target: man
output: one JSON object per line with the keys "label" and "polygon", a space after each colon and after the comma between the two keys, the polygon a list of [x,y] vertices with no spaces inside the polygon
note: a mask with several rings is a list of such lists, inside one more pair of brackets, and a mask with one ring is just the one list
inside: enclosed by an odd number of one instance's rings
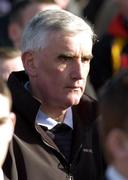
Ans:
{"label": "man", "polygon": [[112,78],[104,87],[101,92],[99,97],[100,105],[100,111],[101,117],[99,120],[99,128],[100,132],[106,159],[108,164],[108,167],[106,172],[105,179],[110,180],[124,180],[128,179],[128,71],[124,70],[119,73]]}
{"label": "man", "polygon": [[14,129],[15,121],[15,116],[14,114],[9,111],[11,111],[11,107],[12,101],[10,92],[5,82],[0,77],[0,178],[1,180],[4,179],[3,175],[2,168],[7,152],[9,144],[12,138]]}
{"label": "man", "polygon": [[[68,179],[83,180],[88,179],[100,179],[103,167],[102,164],[102,158],[99,145],[95,121],[97,114],[97,102],[87,95],[83,95],[85,88],[90,65],[90,61],[92,57],[92,47],[95,36],[92,29],[85,21],[69,12],[62,10],[47,10],[39,13],[30,21],[23,32],[22,43],[22,59],[25,70],[25,72],[12,73],[9,78],[8,84],[12,92],[13,100],[13,109],[17,116],[17,122],[15,132],[14,145],[12,153],[13,157],[12,162],[16,169],[15,174],[19,180],[40,180],[45,179],[50,180],[59,179],[63,180]],[[8,157],[8,160],[5,169],[8,175],[12,174],[8,170],[11,164]]]}
{"label": "man", "polygon": [[20,50],[19,50],[12,48],[2,47],[4,48],[0,48],[0,75],[6,82],[8,78],[10,73],[13,71],[19,71],[24,69],[23,66],[21,59],[21,54]]}

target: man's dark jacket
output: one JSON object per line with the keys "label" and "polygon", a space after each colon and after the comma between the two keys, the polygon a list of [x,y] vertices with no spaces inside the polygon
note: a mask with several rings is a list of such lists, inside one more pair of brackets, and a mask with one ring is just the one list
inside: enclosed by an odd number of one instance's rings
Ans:
{"label": "man's dark jacket", "polygon": [[17,119],[13,141],[10,147],[10,150],[4,165],[4,172],[9,179],[16,180],[64,180],[68,179],[81,180],[99,180],[103,172],[103,167],[102,154],[100,149],[97,130],[95,121],[97,114],[97,103],[92,99],[86,95],[80,101],[79,105],[72,107],[73,115],[73,133],[72,152],[71,159],[70,163],[67,163],[64,157],[59,150],[53,141],[41,127],[36,125],[35,122],[36,116],[40,106],[40,103],[34,98],[31,95],[24,87],[24,83],[28,81],[28,77],[23,70],[22,72],[16,72],[12,73],[8,81],[9,88],[11,89],[13,100],[13,111],[16,113]]}

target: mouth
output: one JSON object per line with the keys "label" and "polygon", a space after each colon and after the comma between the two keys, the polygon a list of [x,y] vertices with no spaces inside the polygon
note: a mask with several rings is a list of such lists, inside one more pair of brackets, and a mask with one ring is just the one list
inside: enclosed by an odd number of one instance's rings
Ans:
{"label": "mouth", "polygon": [[68,87],[66,88],[72,91],[82,91],[82,87],[70,86],[71,87]]}

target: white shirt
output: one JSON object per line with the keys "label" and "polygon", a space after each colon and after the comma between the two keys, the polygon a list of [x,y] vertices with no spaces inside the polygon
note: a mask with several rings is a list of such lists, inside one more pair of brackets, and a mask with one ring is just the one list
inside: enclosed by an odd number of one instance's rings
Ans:
{"label": "white shirt", "polygon": [[[51,129],[58,124],[62,122],[58,122],[53,119],[49,117],[39,109],[39,110],[36,117],[36,122],[39,126],[40,125],[47,127],[49,129]],[[65,116],[63,124],[64,123],[66,124],[73,129],[73,125],[72,112],[71,108],[72,107],[68,108]]]}
{"label": "white shirt", "polygon": [[113,166],[109,166],[106,171],[106,176],[108,180],[127,180],[127,178],[123,177]]}

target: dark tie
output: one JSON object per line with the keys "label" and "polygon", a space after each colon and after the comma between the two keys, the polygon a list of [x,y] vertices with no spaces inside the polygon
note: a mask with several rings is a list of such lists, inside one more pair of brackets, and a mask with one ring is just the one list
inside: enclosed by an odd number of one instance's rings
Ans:
{"label": "dark tie", "polygon": [[71,146],[72,140],[72,128],[67,125],[63,123],[60,124],[57,124],[55,127],[50,130],[47,131],[47,133],[51,133],[52,137],[53,140],[61,152],[65,157],[68,162],[70,159]]}

